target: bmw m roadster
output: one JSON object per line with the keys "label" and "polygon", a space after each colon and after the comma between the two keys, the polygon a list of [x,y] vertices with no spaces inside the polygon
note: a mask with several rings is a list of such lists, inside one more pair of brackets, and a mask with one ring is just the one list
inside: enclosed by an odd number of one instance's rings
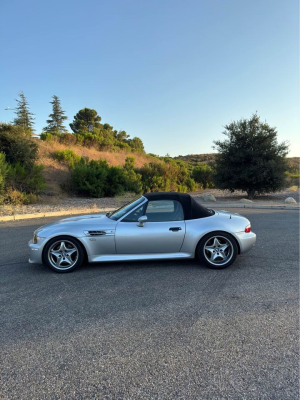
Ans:
{"label": "bmw m roadster", "polygon": [[246,253],[255,245],[256,236],[251,230],[251,225],[248,219],[238,214],[224,211],[218,211],[205,208],[189,195],[180,193],[153,193],[145,194],[115,211],[107,213],[78,216],[64,219],[42,226],[35,231],[32,239],[29,243],[30,255],[29,262],[45,264],[57,272],[71,272],[85,261],[92,263],[116,261],[170,259],[186,259],[195,257],[209,268],[222,269],[231,265],[239,254]]}

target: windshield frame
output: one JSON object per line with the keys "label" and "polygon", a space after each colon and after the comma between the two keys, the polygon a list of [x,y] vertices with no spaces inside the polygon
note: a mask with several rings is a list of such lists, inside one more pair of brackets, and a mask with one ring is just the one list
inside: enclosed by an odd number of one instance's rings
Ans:
{"label": "windshield frame", "polygon": [[[111,212],[106,214],[107,217],[115,221],[118,221],[122,219],[137,208],[139,207],[146,202],[147,202],[147,199],[143,196],[141,196],[136,198],[130,202],[125,204],[121,207]],[[128,209],[120,216],[116,218],[113,218],[113,216],[122,210],[126,208],[136,202],[138,200],[142,200],[136,204]]]}

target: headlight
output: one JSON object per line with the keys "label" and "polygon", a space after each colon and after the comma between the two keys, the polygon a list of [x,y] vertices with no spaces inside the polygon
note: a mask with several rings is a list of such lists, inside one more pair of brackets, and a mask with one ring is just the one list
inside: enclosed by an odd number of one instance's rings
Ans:
{"label": "headlight", "polygon": [[39,238],[38,237],[35,233],[33,236],[33,238],[32,243],[35,244],[37,244]]}

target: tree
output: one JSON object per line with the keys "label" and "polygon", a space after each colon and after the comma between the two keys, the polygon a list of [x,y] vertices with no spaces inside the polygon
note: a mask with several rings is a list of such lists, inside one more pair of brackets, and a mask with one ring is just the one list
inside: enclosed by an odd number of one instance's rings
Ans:
{"label": "tree", "polygon": [[74,118],[73,122],[69,124],[74,133],[85,133],[92,132],[94,128],[100,129],[102,128],[102,124],[100,123],[101,119],[96,110],[88,108],[84,108],[79,111],[74,117]]}
{"label": "tree", "polygon": [[129,146],[133,149],[139,151],[144,151],[144,147],[143,143],[141,139],[137,137],[132,138],[134,139],[129,139],[128,142]]}
{"label": "tree", "polygon": [[216,158],[215,167],[215,179],[216,186],[222,189],[228,189],[232,192],[236,190],[246,191],[249,198],[253,198],[256,194],[276,191],[284,187],[285,179],[285,173],[287,166],[285,158],[288,152],[288,146],[286,142],[278,144],[276,128],[270,126],[265,122],[261,122],[260,118],[255,112],[249,120],[243,119],[226,125],[223,134],[228,138],[223,141],[215,141],[214,144],[219,153]]}
{"label": "tree", "polygon": [[0,152],[5,155],[5,160],[9,166],[9,170],[6,177],[6,186],[23,192],[32,193],[39,192],[44,186],[44,179],[42,175],[43,167],[44,166],[35,164],[38,158],[38,144],[26,134],[21,126],[16,126],[9,124],[0,124]]}
{"label": "tree", "polygon": [[54,134],[64,133],[68,131],[64,125],[64,121],[68,119],[67,118],[64,114],[66,113],[61,109],[60,99],[55,95],[52,96],[53,100],[49,103],[52,104],[52,113],[49,115],[49,119],[46,121],[48,125],[44,128],[43,129],[44,132]]}
{"label": "tree", "polygon": [[213,170],[211,166],[207,164],[203,163],[201,163],[195,167],[192,172],[192,177],[196,182],[201,184],[204,190],[205,189],[212,186],[213,186]]}
{"label": "tree", "polygon": [[21,127],[8,124],[0,124],[0,152],[4,153],[6,157],[6,161],[10,164],[14,164],[19,163],[23,165],[28,170],[32,168],[38,158],[38,145],[36,140],[33,140],[26,135]]}
{"label": "tree", "polygon": [[0,152],[0,204],[2,203],[3,199],[3,194],[5,186],[6,180],[7,175],[9,171],[9,166],[7,162],[6,161],[5,154],[2,152]]}
{"label": "tree", "polygon": [[15,110],[15,114],[17,115],[13,122],[14,125],[21,126],[26,133],[30,135],[34,130],[34,120],[33,116],[34,114],[29,111],[29,105],[25,96],[23,92],[19,92],[20,100],[16,99],[17,105]]}

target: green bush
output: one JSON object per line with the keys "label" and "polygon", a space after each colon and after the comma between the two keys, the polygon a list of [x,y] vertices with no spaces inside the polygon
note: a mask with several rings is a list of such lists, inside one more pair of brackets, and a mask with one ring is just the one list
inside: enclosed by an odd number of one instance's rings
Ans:
{"label": "green bush", "polygon": [[109,167],[106,161],[101,160],[97,161],[91,160],[93,161],[87,162],[82,159],[79,163],[75,165],[74,169],[72,172],[72,181],[73,191],[78,194],[86,196],[96,197],[101,197],[105,196],[106,182]]}
{"label": "green bush", "polygon": [[192,177],[195,181],[201,185],[203,189],[209,188],[214,186],[213,181],[213,170],[211,166],[207,164],[203,163],[201,163],[193,169],[192,173]]}
{"label": "green bush", "polygon": [[[38,157],[38,146],[35,140],[33,140],[24,133],[22,127],[10,125],[11,124],[2,124],[0,127],[0,152],[5,155],[5,161],[7,164],[4,174],[3,164],[4,160],[2,154],[0,163],[2,167],[0,166],[2,192],[5,184],[5,192],[20,192],[21,194],[14,193],[16,199],[15,202],[21,201],[19,202],[29,201],[27,195],[32,194],[37,194],[44,188],[45,184],[42,173],[44,167],[41,165],[36,165],[35,163]],[[9,196],[6,195],[6,199],[13,199],[13,195]]]}
{"label": "green bush", "polygon": [[102,160],[97,161],[91,160],[90,162],[85,159],[81,159],[80,162],[75,165],[71,178],[72,182],[72,189],[75,193],[86,196],[96,197],[115,196],[123,194],[125,192],[141,193],[142,189],[141,180],[141,176],[132,169],[117,167],[110,167],[106,161]]}
{"label": "green bush", "polygon": [[293,173],[287,171],[285,172],[286,180],[286,185],[289,186],[295,186],[299,187],[300,181],[300,176],[299,171],[296,171]]}
{"label": "green bush", "polygon": [[24,133],[22,127],[10,125],[11,124],[2,124],[0,127],[0,151],[4,153],[6,157],[6,161],[10,164],[14,164],[19,163],[23,165],[26,169],[30,169],[38,158],[38,144]]}
{"label": "green bush", "polygon": [[71,150],[69,149],[65,149],[67,150],[59,150],[54,152],[54,158],[60,161],[67,163],[67,164],[69,167],[70,168],[74,168],[75,164],[79,162],[81,160],[81,156],[80,156],[76,154]]}
{"label": "green bush", "polygon": [[69,133],[63,133],[65,134],[60,134],[59,139],[60,143],[62,143],[68,146],[75,145],[77,141],[77,136]]}
{"label": "green bush", "polygon": [[10,169],[8,163],[6,162],[5,155],[4,153],[0,153],[0,203],[2,203],[3,199],[3,195],[5,187],[6,179]]}
{"label": "green bush", "polygon": [[40,134],[40,139],[44,141],[52,141],[53,139],[53,135],[50,133],[44,133],[46,132]]}
{"label": "green bush", "polygon": [[38,193],[43,190],[45,186],[45,182],[42,173],[44,169],[44,165],[33,165],[31,169],[29,170],[19,163],[15,163],[17,164],[11,165],[8,175],[7,180],[8,185],[12,188],[21,192],[30,193]]}
{"label": "green bush", "polygon": [[186,163],[174,160],[168,157],[163,157],[160,162],[150,162],[149,164],[145,164],[142,168],[134,170],[141,175],[143,191],[149,192],[162,191],[179,191],[181,192],[192,191],[196,189],[196,182],[191,178],[189,170]]}

